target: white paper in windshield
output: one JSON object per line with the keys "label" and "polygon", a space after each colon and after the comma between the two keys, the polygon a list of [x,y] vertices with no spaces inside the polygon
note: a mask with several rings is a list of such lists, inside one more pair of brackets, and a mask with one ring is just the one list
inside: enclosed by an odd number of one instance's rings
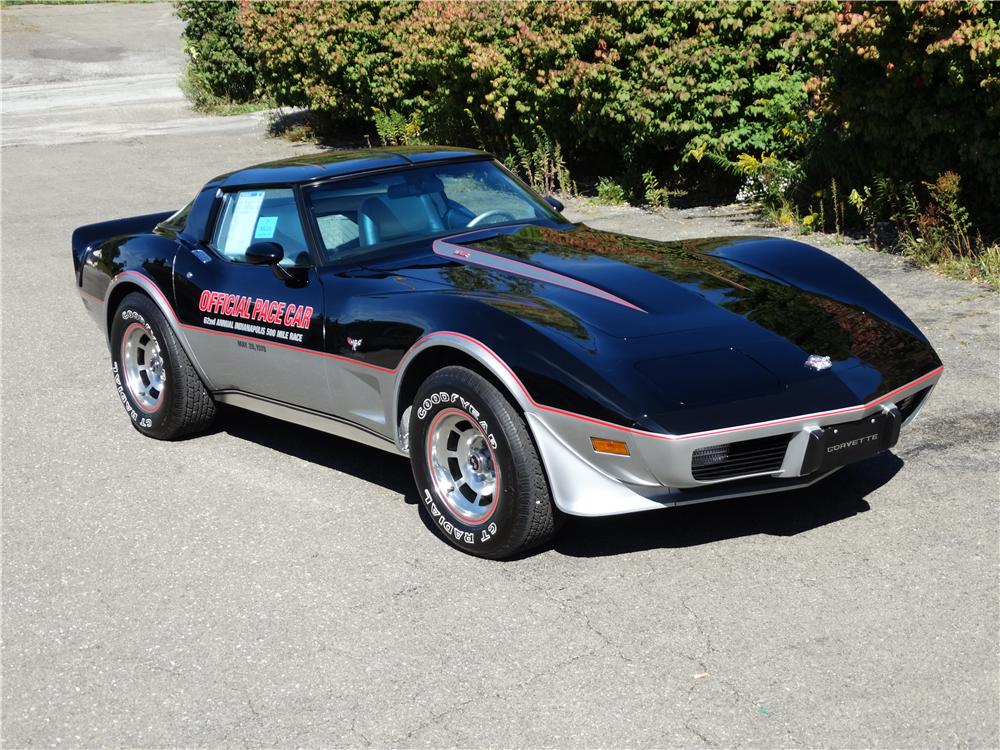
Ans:
{"label": "white paper in windshield", "polygon": [[242,254],[250,244],[259,213],[265,196],[265,190],[238,193],[223,251],[227,256],[234,256]]}

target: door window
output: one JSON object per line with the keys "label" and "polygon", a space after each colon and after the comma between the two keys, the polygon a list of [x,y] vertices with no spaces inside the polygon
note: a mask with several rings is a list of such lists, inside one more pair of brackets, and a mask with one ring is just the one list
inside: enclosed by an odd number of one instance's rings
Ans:
{"label": "door window", "polygon": [[245,190],[225,194],[211,243],[213,248],[226,259],[235,262],[245,262],[246,248],[257,242],[274,242],[282,246],[285,258],[279,264],[285,266],[306,266],[311,263],[293,190],[283,188]]}

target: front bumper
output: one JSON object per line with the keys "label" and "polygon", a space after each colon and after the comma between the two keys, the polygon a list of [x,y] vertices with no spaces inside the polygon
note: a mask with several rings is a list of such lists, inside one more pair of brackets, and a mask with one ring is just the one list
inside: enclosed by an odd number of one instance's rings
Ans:
{"label": "front bumper", "polygon": [[[865,405],[688,435],[667,435],[628,429],[555,410],[537,409],[525,412],[546,468],[555,503],[562,512],[583,516],[613,515],[691,503],[788,490],[808,486],[834,473],[821,455],[825,448],[824,428],[884,416],[891,429],[881,449],[891,448],[900,432],[921,410],[942,373],[941,368]],[[754,446],[749,441],[782,446],[784,454],[769,447],[771,463],[765,466],[745,458],[733,463],[736,473],[705,472],[693,467],[693,457],[714,450],[730,450],[732,446]],[[591,438],[626,442],[629,456],[595,453]]]}

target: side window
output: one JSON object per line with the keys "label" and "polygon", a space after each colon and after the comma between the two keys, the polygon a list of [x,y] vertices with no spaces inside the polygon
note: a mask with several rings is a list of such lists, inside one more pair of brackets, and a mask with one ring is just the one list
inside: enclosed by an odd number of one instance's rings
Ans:
{"label": "side window", "polygon": [[294,192],[290,189],[257,189],[228,193],[224,195],[211,243],[212,247],[226,259],[236,262],[244,262],[246,249],[253,243],[267,241],[280,244],[285,252],[281,266],[309,266],[310,258],[295,200]]}

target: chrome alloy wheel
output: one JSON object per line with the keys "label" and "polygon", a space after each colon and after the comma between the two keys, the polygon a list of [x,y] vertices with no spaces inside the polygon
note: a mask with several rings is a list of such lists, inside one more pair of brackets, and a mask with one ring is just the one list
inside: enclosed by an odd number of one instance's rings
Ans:
{"label": "chrome alloy wheel", "polygon": [[158,340],[141,323],[131,323],[122,336],[122,361],[125,383],[133,399],[142,410],[148,413],[153,413],[162,405],[166,383],[165,365]]}
{"label": "chrome alloy wheel", "polygon": [[436,416],[428,433],[427,454],[434,490],[438,497],[459,518],[470,524],[482,523],[494,513],[500,485],[500,476],[494,451],[487,441],[486,434],[466,413],[457,409],[446,409]]}

